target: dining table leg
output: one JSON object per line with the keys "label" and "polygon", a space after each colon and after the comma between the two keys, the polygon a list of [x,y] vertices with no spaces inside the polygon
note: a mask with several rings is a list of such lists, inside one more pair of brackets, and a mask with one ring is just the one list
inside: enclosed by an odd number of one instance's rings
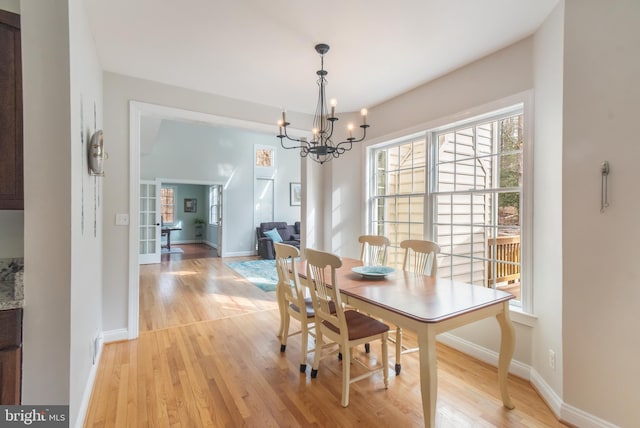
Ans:
{"label": "dining table leg", "polygon": [[418,334],[419,353],[420,363],[420,375],[421,391],[424,419],[426,428],[431,428],[435,427],[436,412],[437,390],[436,346],[435,333],[432,328],[425,326]]}
{"label": "dining table leg", "polygon": [[498,378],[501,395],[504,406],[511,410],[515,407],[508,391],[508,373],[515,347],[515,330],[509,316],[509,301],[503,302],[503,310],[495,316],[500,326],[501,332],[501,341],[498,365]]}

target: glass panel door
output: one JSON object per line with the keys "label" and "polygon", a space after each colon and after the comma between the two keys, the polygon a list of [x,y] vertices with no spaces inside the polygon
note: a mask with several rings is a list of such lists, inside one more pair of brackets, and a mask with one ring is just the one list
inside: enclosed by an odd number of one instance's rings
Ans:
{"label": "glass panel door", "polygon": [[156,181],[140,180],[140,187],[139,231],[139,263],[143,264],[160,263],[160,254],[161,250],[160,239],[160,201],[159,195],[160,187],[160,183]]}

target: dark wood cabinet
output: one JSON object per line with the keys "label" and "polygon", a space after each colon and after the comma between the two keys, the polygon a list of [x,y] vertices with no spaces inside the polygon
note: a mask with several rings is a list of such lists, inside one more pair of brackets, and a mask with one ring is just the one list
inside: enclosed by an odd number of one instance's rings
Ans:
{"label": "dark wood cabinet", "polygon": [[22,326],[22,309],[12,309],[8,310],[0,311],[0,405],[15,405],[20,404],[21,398],[21,360]]}
{"label": "dark wood cabinet", "polygon": [[0,209],[9,210],[24,210],[23,175],[23,133],[22,110],[22,86],[20,16],[0,9]]}

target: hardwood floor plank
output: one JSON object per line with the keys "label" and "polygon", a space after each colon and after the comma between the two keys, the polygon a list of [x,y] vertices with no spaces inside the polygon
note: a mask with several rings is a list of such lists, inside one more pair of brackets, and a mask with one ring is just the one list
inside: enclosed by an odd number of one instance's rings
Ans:
{"label": "hardwood floor plank", "polygon": [[[347,408],[340,407],[342,363],[334,356],[323,359],[316,380],[309,377],[314,353],[308,355],[306,374],[300,373],[300,335],[290,337],[285,353],[280,353],[280,342],[276,335],[279,319],[274,293],[266,293],[237,275],[218,258],[198,258],[195,250],[189,249],[189,256],[183,259],[176,257],[157,265],[141,266],[140,307],[140,336],[137,340],[110,344],[104,346],[85,423],[85,427],[172,427],[181,428],[204,427],[423,427],[418,353],[404,355],[402,375],[395,376],[390,366],[389,388],[385,390],[380,374],[351,385],[350,404]],[[516,408],[510,411],[502,406],[495,368],[438,343],[438,396],[436,421],[438,427],[563,427],[527,381],[509,376],[509,386]],[[370,355],[355,349],[358,358],[372,364],[377,363],[380,353],[379,344],[372,344]],[[416,338],[410,332],[405,332],[404,340],[410,345]],[[352,375],[362,369],[352,363]],[[293,319],[291,331],[300,328]]]}

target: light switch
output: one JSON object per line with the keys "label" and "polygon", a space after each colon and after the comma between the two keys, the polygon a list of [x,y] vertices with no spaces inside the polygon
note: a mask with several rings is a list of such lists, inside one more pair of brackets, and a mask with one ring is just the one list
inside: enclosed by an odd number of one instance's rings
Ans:
{"label": "light switch", "polygon": [[128,214],[125,213],[115,214],[115,225],[120,225],[124,226],[129,225],[129,218]]}

